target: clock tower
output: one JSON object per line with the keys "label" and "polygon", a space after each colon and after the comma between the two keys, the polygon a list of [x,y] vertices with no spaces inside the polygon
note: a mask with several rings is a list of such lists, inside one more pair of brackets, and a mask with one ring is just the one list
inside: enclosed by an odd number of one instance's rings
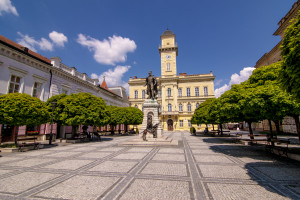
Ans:
{"label": "clock tower", "polygon": [[177,69],[176,62],[176,58],[178,55],[178,48],[175,39],[175,34],[171,31],[167,29],[161,36],[161,44],[159,48],[159,52],[161,57],[161,77],[168,77],[177,76]]}

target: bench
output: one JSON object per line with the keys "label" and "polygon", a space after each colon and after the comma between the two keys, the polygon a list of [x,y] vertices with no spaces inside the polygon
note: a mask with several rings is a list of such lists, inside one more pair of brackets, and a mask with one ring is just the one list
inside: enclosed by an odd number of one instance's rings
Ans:
{"label": "bench", "polygon": [[[275,150],[277,151],[278,155],[283,156],[289,157],[288,156],[288,145],[290,144],[290,140],[288,139],[271,139],[268,142],[267,146],[266,144],[266,150],[271,153],[275,154],[275,153],[274,149]],[[280,146],[275,146],[275,142],[278,145]],[[287,146],[283,146],[280,144],[283,144]],[[274,145],[271,144],[274,143]]]}
{"label": "bench", "polygon": [[37,137],[28,137],[24,138],[17,138],[17,141],[18,151],[22,151],[24,147],[29,146],[33,146],[35,150],[36,149],[40,149],[39,148],[40,143],[36,141],[37,139]]}
{"label": "bench", "polygon": [[240,141],[242,138],[243,134],[239,133],[234,134],[236,135],[235,140],[236,143],[240,142]]}

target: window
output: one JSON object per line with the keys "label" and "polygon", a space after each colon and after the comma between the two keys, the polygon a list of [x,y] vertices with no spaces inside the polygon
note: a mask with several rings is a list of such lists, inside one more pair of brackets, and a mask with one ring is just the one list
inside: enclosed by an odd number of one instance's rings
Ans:
{"label": "window", "polygon": [[182,88],[179,88],[178,91],[178,96],[181,97],[182,95]]}
{"label": "window", "polygon": [[167,71],[171,71],[170,67],[170,63],[167,63]]}
{"label": "window", "polygon": [[171,97],[171,88],[169,88],[168,87],[167,92],[168,97]]}
{"label": "window", "polygon": [[200,104],[198,102],[196,105],[196,108],[198,108]]}
{"label": "window", "polygon": [[27,136],[34,135],[38,135],[39,134],[40,126],[27,126],[26,129],[26,134]]}
{"label": "window", "polygon": [[208,96],[208,88],[206,87],[204,87],[204,96]]}
{"label": "window", "polygon": [[142,93],[142,98],[145,99],[145,90],[143,90]]}
{"label": "window", "polygon": [[179,112],[182,112],[183,110],[182,104],[179,104]]}
{"label": "window", "polygon": [[182,127],[183,127],[183,120],[179,120],[179,126]]}
{"label": "window", "polygon": [[190,88],[187,88],[187,96],[190,96]]}
{"label": "window", "polygon": [[135,104],[135,108],[138,108],[137,104],[136,106]]}
{"label": "window", "polygon": [[136,89],[134,93],[135,95],[135,99],[138,99],[138,91]]}
{"label": "window", "polygon": [[18,93],[20,88],[20,84],[21,78],[17,76],[13,75],[11,75],[10,83],[9,88],[9,93]]}
{"label": "window", "polygon": [[158,96],[160,99],[161,95],[161,90],[158,90]]}
{"label": "window", "polygon": [[199,88],[197,86],[195,89],[195,96],[199,96]]}
{"label": "window", "polygon": [[192,104],[188,103],[187,108],[188,112],[191,112],[191,105]]}
{"label": "window", "polygon": [[188,120],[188,126],[191,127],[192,126],[191,121],[192,120]]}
{"label": "window", "polygon": [[168,111],[171,112],[172,110],[172,105],[170,104],[168,104]]}
{"label": "window", "polygon": [[40,98],[41,94],[42,87],[42,83],[36,82],[35,81],[33,88],[33,92],[32,96],[38,98]]}

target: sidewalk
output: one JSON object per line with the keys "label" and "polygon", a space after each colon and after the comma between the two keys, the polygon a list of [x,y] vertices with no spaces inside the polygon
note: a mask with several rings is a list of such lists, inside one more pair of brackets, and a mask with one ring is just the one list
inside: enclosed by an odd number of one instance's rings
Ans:
{"label": "sidewalk", "polygon": [[192,136],[187,132],[166,133],[175,139],[179,140],[179,146],[170,148],[162,147],[118,147],[117,144],[133,137],[117,137],[103,142],[99,142],[75,144],[25,152],[6,154],[0,158],[0,199],[53,199],[57,198],[64,199],[162,199],[264,199],[300,199],[300,163],[291,161],[267,154],[260,146],[246,146],[230,143],[222,138]]}

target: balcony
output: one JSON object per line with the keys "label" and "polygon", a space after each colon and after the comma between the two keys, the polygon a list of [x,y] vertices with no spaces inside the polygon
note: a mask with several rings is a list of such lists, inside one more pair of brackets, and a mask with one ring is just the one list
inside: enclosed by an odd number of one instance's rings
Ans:
{"label": "balcony", "polygon": [[177,111],[163,111],[162,110],[161,115],[177,115],[180,113]]}

